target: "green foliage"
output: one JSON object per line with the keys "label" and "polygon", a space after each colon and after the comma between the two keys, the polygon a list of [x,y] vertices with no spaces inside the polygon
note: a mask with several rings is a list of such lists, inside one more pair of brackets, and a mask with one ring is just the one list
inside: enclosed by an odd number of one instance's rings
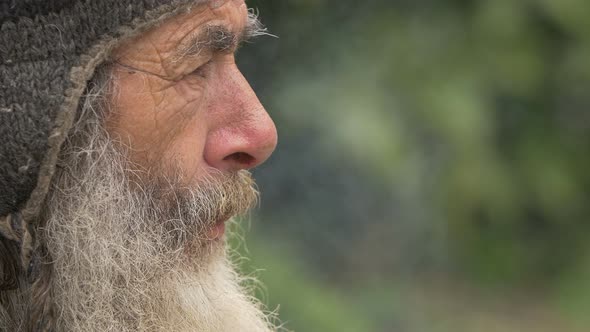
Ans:
{"label": "green foliage", "polygon": [[[285,248],[272,246],[273,250],[269,251],[269,247],[259,244],[249,247],[248,255],[251,255],[254,259],[242,268],[246,271],[251,271],[256,267],[264,266],[264,270],[258,272],[264,283],[264,289],[258,294],[260,298],[265,299],[271,309],[277,308],[287,329],[297,331],[340,331],[344,332],[373,331],[376,325],[368,315],[359,315],[356,307],[345,294],[336,289],[321,285],[307,273],[305,267],[301,266],[289,253]],[[252,241],[252,243],[263,243],[263,241]],[[284,263],[289,260],[289,264]]]}
{"label": "green foliage", "polygon": [[[469,0],[442,1],[366,0],[278,1],[260,0],[249,3],[260,10],[263,19],[279,39],[264,39],[240,53],[240,64],[278,125],[281,141],[274,158],[257,174],[264,194],[261,216],[266,221],[254,229],[260,238],[287,242],[300,275],[273,256],[263,261],[276,267],[269,274],[270,288],[281,297],[289,315],[302,316],[316,323],[333,316],[352,317],[354,310],[339,299],[338,287],[355,287],[377,277],[386,281],[416,275],[440,275],[496,287],[530,287],[572,289],[582,281],[581,256],[589,250],[587,240],[590,193],[590,42],[590,3],[582,0],[553,1]],[[298,311],[307,298],[318,302],[318,316]],[[317,285],[334,283],[327,296]],[[358,330],[379,330],[359,321]],[[301,331],[313,331],[310,325],[297,325]],[[344,329],[322,324],[325,331]]]}

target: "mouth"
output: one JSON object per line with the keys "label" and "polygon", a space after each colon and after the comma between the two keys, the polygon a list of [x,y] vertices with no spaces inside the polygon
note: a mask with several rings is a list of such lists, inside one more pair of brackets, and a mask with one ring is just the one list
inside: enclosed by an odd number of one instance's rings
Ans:
{"label": "mouth", "polygon": [[221,239],[225,233],[226,226],[226,222],[231,218],[229,216],[222,219],[217,222],[211,227],[207,233],[207,239],[215,241]]}

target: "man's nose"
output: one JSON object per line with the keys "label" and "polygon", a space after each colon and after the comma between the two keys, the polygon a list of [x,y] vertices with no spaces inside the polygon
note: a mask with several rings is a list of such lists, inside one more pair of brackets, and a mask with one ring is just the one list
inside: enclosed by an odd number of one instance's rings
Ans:
{"label": "man's nose", "polygon": [[221,170],[230,171],[253,168],[261,164],[270,157],[277,144],[277,132],[274,123],[260,102],[252,89],[237,67],[233,66],[218,75],[219,79],[213,82],[210,90],[207,114],[209,128],[205,145],[204,156],[206,162],[211,166]]}

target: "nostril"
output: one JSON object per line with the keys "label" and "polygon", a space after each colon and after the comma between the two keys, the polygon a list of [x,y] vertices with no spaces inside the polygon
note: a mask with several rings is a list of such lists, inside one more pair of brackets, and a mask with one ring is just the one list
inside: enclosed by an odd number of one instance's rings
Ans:
{"label": "nostril", "polygon": [[228,156],[223,159],[225,161],[230,161],[234,163],[238,164],[242,167],[250,167],[254,165],[256,161],[254,157],[247,153],[241,152],[237,152]]}

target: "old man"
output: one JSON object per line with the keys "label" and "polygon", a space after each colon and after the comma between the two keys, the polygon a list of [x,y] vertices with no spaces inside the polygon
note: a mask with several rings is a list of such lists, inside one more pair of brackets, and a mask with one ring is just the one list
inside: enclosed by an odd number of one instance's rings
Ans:
{"label": "old man", "polygon": [[248,170],[264,162],[275,148],[277,139],[275,126],[235,64],[234,54],[242,41],[264,33],[264,29],[242,0],[0,0],[0,330],[12,331],[273,331],[271,319],[248,293],[228,259],[224,243],[226,222],[232,217],[247,212],[258,196]]}

